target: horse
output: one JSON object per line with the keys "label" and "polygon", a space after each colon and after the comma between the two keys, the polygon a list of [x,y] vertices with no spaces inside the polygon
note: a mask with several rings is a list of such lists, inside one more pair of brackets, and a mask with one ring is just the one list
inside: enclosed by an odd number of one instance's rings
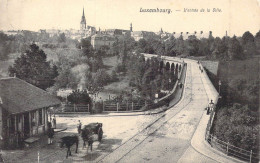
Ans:
{"label": "horse", "polygon": [[83,145],[82,149],[84,149],[85,146],[86,148],[86,140],[88,143],[88,145],[87,152],[90,146],[92,152],[93,142],[94,142],[93,138],[93,134],[94,134],[90,129],[84,128],[85,129],[81,129],[81,136],[83,141]]}
{"label": "horse", "polygon": [[67,148],[67,153],[66,158],[68,158],[68,155],[71,156],[71,151],[70,149],[72,145],[76,144],[76,149],[75,153],[77,153],[78,148],[79,140],[78,136],[74,135],[75,136],[66,136],[61,138],[60,147],[62,148],[64,145],[64,143]]}

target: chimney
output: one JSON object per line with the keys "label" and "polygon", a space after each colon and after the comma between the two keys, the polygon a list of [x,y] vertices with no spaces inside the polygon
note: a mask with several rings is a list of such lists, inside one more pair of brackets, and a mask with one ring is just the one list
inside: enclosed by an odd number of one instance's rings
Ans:
{"label": "chimney", "polygon": [[198,33],[196,32],[195,30],[194,34]]}
{"label": "chimney", "polygon": [[227,30],[226,32],[226,38],[227,36]]}
{"label": "chimney", "polygon": [[209,31],[209,34],[212,35],[212,31]]}
{"label": "chimney", "polygon": [[172,33],[175,34],[175,32]]}
{"label": "chimney", "polygon": [[201,34],[203,34],[203,31],[201,31]]}
{"label": "chimney", "polygon": [[186,32],[186,34],[189,34],[189,32]]}
{"label": "chimney", "polygon": [[184,32],[181,32],[181,36],[183,33]]}

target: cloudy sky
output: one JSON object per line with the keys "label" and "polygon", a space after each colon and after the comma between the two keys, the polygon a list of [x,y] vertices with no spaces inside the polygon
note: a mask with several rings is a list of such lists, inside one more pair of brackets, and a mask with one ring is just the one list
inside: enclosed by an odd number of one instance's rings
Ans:
{"label": "cloudy sky", "polygon": [[[213,31],[213,36],[224,36],[226,29],[229,35],[242,35],[245,31],[249,31],[254,34],[260,30],[260,5],[259,0],[123,0],[37,0],[0,0],[0,30],[24,29],[36,31],[40,29],[50,29],[54,28],[65,29],[79,29],[79,23],[81,18],[83,6],[85,9],[85,13],[87,24],[97,28],[106,29],[113,28],[128,29],[132,21],[134,30],[160,31],[161,27],[164,31],[173,32]],[[145,9],[155,8],[164,9],[171,9],[173,13],[148,13],[140,12],[140,8]],[[184,12],[184,9],[205,9],[205,12]],[[222,12],[212,12],[213,8],[219,8]],[[207,8],[211,10],[211,12],[206,12]]]}

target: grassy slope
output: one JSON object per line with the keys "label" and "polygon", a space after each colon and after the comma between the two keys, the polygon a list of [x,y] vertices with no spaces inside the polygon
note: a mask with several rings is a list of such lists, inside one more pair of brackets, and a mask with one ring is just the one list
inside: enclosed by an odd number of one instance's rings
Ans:
{"label": "grassy slope", "polygon": [[221,62],[218,71],[218,75],[220,78],[221,79],[226,79],[230,81],[232,79],[243,79],[249,81],[255,80],[258,78],[259,80],[259,68],[260,58],[252,58],[250,59],[249,59],[241,61]]}

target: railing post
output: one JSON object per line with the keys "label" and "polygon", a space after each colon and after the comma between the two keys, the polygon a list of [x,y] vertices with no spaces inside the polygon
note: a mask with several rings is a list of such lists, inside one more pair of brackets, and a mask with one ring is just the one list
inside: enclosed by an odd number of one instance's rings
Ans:
{"label": "railing post", "polygon": [[250,163],[252,162],[252,151],[251,149],[250,156]]}
{"label": "railing post", "polygon": [[134,109],[134,105],[132,101],[132,112]]}
{"label": "railing post", "polygon": [[105,103],[106,102],[102,101],[103,105],[103,112],[105,109]]}
{"label": "railing post", "polygon": [[119,103],[117,101],[117,113],[119,110]]}
{"label": "railing post", "polygon": [[74,112],[76,112],[76,104],[74,104]]}
{"label": "railing post", "polygon": [[88,112],[90,112],[90,105],[88,103]]}
{"label": "railing post", "polygon": [[227,155],[229,155],[229,141],[227,144],[227,150],[226,148],[227,151]]}

